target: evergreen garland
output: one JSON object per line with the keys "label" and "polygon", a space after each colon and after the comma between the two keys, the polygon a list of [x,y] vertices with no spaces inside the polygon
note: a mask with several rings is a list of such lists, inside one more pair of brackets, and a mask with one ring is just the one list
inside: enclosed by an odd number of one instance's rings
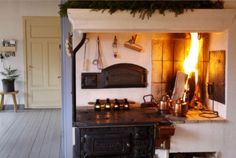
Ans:
{"label": "evergreen garland", "polygon": [[76,1],[69,1],[65,3],[60,5],[60,12],[59,12],[61,16],[67,16],[67,9],[70,8],[93,9],[91,10],[96,11],[100,11],[105,12],[103,11],[108,10],[111,15],[117,11],[129,11],[131,15],[136,16],[134,15],[139,14],[139,18],[143,19],[146,17],[148,18],[152,16],[153,13],[158,9],[159,13],[165,15],[165,11],[168,11],[173,12],[177,15],[181,14],[185,11],[189,9],[193,10],[194,9],[221,9],[225,6],[222,0],[202,0],[198,1],[194,0],[154,0],[150,1],[130,0],[78,0]]}

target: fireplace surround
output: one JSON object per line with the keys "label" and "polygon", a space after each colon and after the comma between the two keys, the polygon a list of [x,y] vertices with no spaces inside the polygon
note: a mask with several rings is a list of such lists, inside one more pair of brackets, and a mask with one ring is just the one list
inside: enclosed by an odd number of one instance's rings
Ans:
{"label": "fireplace surround", "polygon": [[[228,55],[227,51],[229,51],[230,55],[229,57],[232,57],[233,49],[234,47],[231,40],[235,40],[235,37],[227,33],[235,33],[231,24],[234,20],[235,14],[235,10],[228,10],[214,11],[212,12],[208,10],[205,13],[201,13],[201,11],[197,11],[199,15],[197,16],[201,17],[194,20],[190,20],[186,19],[183,21],[192,21],[189,23],[184,22],[180,28],[179,26],[181,22],[178,23],[178,25],[174,25],[177,23],[172,23],[173,26],[165,27],[165,30],[163,26],[166,23],[159,25],[155,25],[159,28],[153,28],[154,25],[151,25],[148,26],[144,29],[143,25],[133,26],[123,28],[119,29],[120,25],[113,26],[109,27],[107,26],[100,28],[99,27],[95,28],[91,28],[91,26],[88,21],[90,21],[88,19],[80,24],[84,25],[84,27],[74,25],[73,28],[80,31],[85,32],[107,32],[105,31],[111,32],[116,30],[125,31],[129,31],[134,28],[136,28],[133,30],[140,31],[149,31],[153,30],[153,32],[172,32],[170,33],[177,32],[191,32],[189,31],[206,32],[213,33],[212,36],[216,37],[215,41],[218,42],[216,38],[224,36],[223,37],[226,41],[224,44],[226,49],[226,55]],[[226,75],[226,77],[228,73],[232,75],[232,67],[228,69],[227,70],[228,65],[227,62],[229,59],[231,67],[233,65],[232,63],[232,59],[226,57],[226,70],[227,68]],[[228,87],[227,83],[228,84],[233,82],[226,78],[226,91],[231,92],[233,88]],[[226,97],[226,108],[228,103],[232,105],[232,97],[233,96],[229,95],[227,100],[227,94]],[[212,14],[213,18],[205,18],[205,16],[211,17]],[[81,15],[85,17],[84,15],[88,13],[83,14],[83,13],[79,15]],[[96,21],[97,20],[91,19],[92,22]],[[131,19],[129,24],[133,23]],[[191,150],[191,147],[186,147],[190,150]],[[96,19],[96,16],[91,15],[95,17],[92,17]],[[210,150],[207,148],[203,150]],[[121,21],[117,20],[119,22],[122,21],[120,18],[120,20]],[[230,107],[229,109],[234,109]],[[197,150],[196,147],[194,151]],[[168,22],[171,23],[171,20]],[[186,16],[190,16],[192,15],[188,15]],[[127,22],[127,21],[123,19],[123,20]],[[90,25],[90,27],[86,26]],[[177,26],[174,28],[172,27]],[[190,14],[193,12],[189,13]],[[224,12],[226,13],[221,13]],[[105,24],[100,24],[103,25]],[[233,77],[235,76],[230,76]]]}
{"label": "fireplace surround", "polygon": [[[213,10],[205,9],[197,9],[192,12],[189,11],[182,15],[176,16],[172,13],[167,13],[164,17],[163,15],[155,14],[149,19],[142,20],[137,17],[131,17],[128,13],[124,12],[119,12],[115,14],[111,15],[105,12],[102,13],[90,11],[89,9],[68,9],[68,15],[73,27],[74,33],[78,38],[74,39],[74,46],[78,43],[80,38],[83,36],[79,35],[84,32],[89,33],[119,33],[138,32],[155,33],[159,34],[164,33],[172,33],[185,34],[191,32],[200,32],[203,34],[208,34],[212,37],[216,36],[216,42],[218,37],[219,32],[226,41],[226,46],[228,41],[227,37],[227,32],[225,32],[230,26],[234,18],[235,14],[235,10],[231,9],[211,9]],[[222,108],[224,109],[221,115],[226,116],[226,108]],[[206,61],[207,60],[202,60],[202,66]],[[148,72],[152,72],[149,66]],[[152,91],[146,90],[150,93]],[[150,78],[148,82],[150,84]],[[227,50],[227,45],[225,49]]]}

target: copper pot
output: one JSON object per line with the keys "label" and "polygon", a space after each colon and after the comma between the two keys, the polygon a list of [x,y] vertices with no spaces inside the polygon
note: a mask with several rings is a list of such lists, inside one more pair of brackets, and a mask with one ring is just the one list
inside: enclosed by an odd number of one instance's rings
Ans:
{"label": "copper pot", "polygon": [[159,103],[159,109],[160,111],[165,113],[165,114],[169,113],[170,108],[172,105],[171,106],[172,102],[172,101],[168,95],[163,95],[161,98],[160,102]]}
{"label": "copper pot", "polygon": [[159,109],[162,110],[168,110],[169,108],[169,106],[168,101],[163,101],[161,100],[159,104]]}
{"label": "copper pot", "polygon": [[174,105],[174,110],[173,115],[179,117],[185,117],[188,110],[188,105],[185,101],[184,103],[181,99],[178,99]]}

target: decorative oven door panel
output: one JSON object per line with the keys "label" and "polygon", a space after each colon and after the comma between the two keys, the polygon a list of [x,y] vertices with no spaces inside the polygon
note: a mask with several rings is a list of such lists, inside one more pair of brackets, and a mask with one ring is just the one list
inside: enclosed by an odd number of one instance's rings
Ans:
{"label": "decorative oven door panel", "polygon": [[80,129],[80,135],[81,133],[80,140],[80,154],[81,158],[84,157],[88,158],[107,157],[113,157],[122,156],[126,157],[131,154],[132,129],[126,128],[113,128],[108,127],[104,128],[84,128]]}
{"label": "decorative oven door panel", "polygon": [[141,87],[147,87],[147,70],[144,68],[140,66],[134,64],[126,63],[122,63],[118,64],[112,65],[104,69],[103,69],[101,73],[82,73],[81,77],[81,88],[83,89],[87,89],[108,88],[120,88]]}
{"label": "decorative oven door panel", "polygon": [[130,153],[130,147],[131,139],[129,135],[111,134],[102,135],[100,134],[92,136],[93,135],[84,135],[84,144],[82,145],[83,155],[85,155],[89,157],[106,156],[125,155],[129,155]]}
{"label": "decorative oven door panel", "polygon": [[154,152],[153,145],[154,139],[153,128],[152,126],[148,126],[136,127],[130,126],[128,127],[116,127],[82,128],[76,128],[76,133],[75,137],[76,137],[75,153],[78,158],[152,158]]}

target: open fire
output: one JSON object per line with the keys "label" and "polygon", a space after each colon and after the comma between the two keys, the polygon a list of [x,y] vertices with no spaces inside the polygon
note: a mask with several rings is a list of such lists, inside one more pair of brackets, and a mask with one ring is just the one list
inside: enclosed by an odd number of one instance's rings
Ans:
{"label": "open fire", "polygon": [[198,33],[190,33],[191,35],[191,44],[189,53],[186,59],[185,59],[183,67],[184,67],[184,72],[189,75],[187,76],[190,77],[191,73],[194,72],[195,74],[196,79],[197,79],[197,75],[196,75],[198,71],[197,68],[199,52],[199,46]]}
{"label": "open fire", "polygon": [[[192,107],[194,106],[194,102],[199,100],[200,99],[200,95],[198,81],[198,70],[199,52],[199,48],[200,44],[199,37],[198,33],[190,33],[191,37],[191,43],[189,53],[185,60],[183,65],[184,71],[187,75],[187,79],[185,84],[183,98],[184,101],[191,102],[190,105]],[[192,84],[193,85],[190,90],[190,85]],[[189,95],[191,96],[186,96]]]}
{"label": "open fire", "polygon": [[176,75],[175,84],[172,95],[172,99],[175,100],[181,99],[188,104],[195,104],[190,102],[193,100],[198,101],[200,97],[200,95],[198,83],[198,72],[199,56],[200,48],[199,50],[200,44],[199,37],[198,33],[190,33],[191,37],[190,42],[191,40],[190,45],[189,45],[185,47],[189,47],[189,51],[187,51],[187,55],[184,60],[183,65],[182,64],[183,70],[181,71],[179,70]]}
{"label": "open fire", "polygon": [[[182,99],[189,107],[202,108],[206,107],[208,101],[207,86],[209,69],[209,34],[205,33],[200,33],[195,32],[191,33],[187,33],[161,34],[157,34],[155,40],[153,40],[153,52],[153,73],[152,92],[155,98],[161,98],[163,95],[168,94],[174,102],[178,100],[178,99]],[[154,78],[157,76],[162,76],[158,78]],[[163,58],[158,58],[160,56]]]}
{"label": "open fire", "polygon": [[210,33],[174,33],[170,34],[156,34],[155,38],[152,42],[152,64],[153,68],[152,75],[152,93],[158,100],[167,94],[171,97],[172,105],[176,105],[176,103],[182,103],[186,106],[191,109],[207,110],[207,115],[209,115],[209,111],[212,111],[210,117],[217,117],[219,113],[214,113],[214,100],[224,104],[224,66],[225,62],[224,51],[209,51],[210,47],[210,39],[212,38]]}

